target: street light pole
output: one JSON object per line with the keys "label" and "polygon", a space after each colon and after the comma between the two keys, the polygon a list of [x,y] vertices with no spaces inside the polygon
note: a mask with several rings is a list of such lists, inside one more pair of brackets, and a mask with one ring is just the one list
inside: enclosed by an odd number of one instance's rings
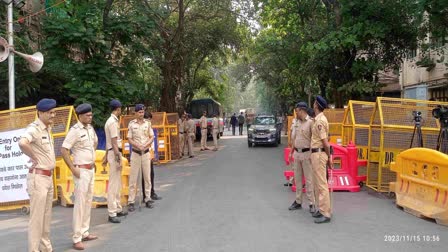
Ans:
{"label": "street light pole", "polygon": [[[15,109],[15,86],[14,65],[14,54],[10,52],[8,62],[9,66],[8,70],[9,82],[9,109]],[[7,20],[8,24],[8,42],[10,47],[13,47],[13,2],[11,2],[8,6]]]}

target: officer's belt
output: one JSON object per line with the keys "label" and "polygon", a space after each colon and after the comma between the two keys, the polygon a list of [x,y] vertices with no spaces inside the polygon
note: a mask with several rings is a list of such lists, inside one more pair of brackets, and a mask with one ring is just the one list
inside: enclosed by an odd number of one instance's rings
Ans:
{"label": "officer's belt", "polygon": [[[118,148],[119,152],[122,152],[122,148]],[[112,149],[114,148],[110,148],[110,149],[107,150],[109,151],[114,150]]]}
{"label": "officer's belt", "polygon": [[310,148],[304,148],[302,149],[294,148],[295,151],[299,153],[302,153],[310,151]]}
{"label": "officer's belt", "polygon": [[312,153],[321,152],[325,152],[325,148],[312,148],[311,151]]}
{"label": "officer's belt", "polygon": [[89,169],[89,170],[95,167],[94,166],[93,164],[84,164],[80,165],[74,165],[80,168]]}
{"label": "officer's belt", "polygon": [[141,151],[134,149],[132,149],[132,151],[140,155],[143,155],[149,152],[149,149],[144,150],[146,151]]}
{"label": "officer's belt", "polygon": [[50,177],[52,176],[52,170],[48,170],[36,168],[32,168],[34,169],[29,169],[29,173],[38,174],[40,175],[44,175]]}

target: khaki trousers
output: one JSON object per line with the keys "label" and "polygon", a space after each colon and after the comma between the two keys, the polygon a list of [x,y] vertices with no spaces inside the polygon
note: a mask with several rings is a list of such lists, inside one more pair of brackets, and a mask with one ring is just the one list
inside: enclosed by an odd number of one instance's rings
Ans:
{"label": "khaki trousers", "polygon": [[189,156],[194,156],[193,144],[195,136],[195,134],[193,133],[189,133],[188,138],[187,136],[188,150]]}
{"label": "khaki trousers", "polygon": [[28,250],[33,252],[36,251],[53,251],[50,239],[50,227],[52,212],[52,205],[54,189],[53,186],[53,178],[48,176],[33,173],[28,175],[27,180],[27,189],[30,199],[30,218],[28,230]]}
{"label": "khaki trousers", "polygon": [[179,152],[182,157],[184,155],[185,143],[185,133],[179,133]]}
{"label": "khaki trousers", "polygon": [[131,158],[131,169],[129,181],[129,193],[128,204],[135,203],[136,193],[142,189],[137,187],[138,177],[143,171],[143,175],[145,190],[145,197],[144,202],[150,201],[151,191],[151,157],[149,152],[145,154],[141,155],[132,151]]}
{"label": "khaki trousers", "polygon": [[80,178],[74,177],[74,181],[75,187],[74,191],[75,195],[75,199],[73,213],[73,231],[74,233],[72,239],[74,243],[81,242],[81,240],[89,235],[90,220],[91,214],[91,208],[93,195],[95,175],[95,169],[86,169],[80,168]]}
{"label": "khaki trousers", "polygon": [[296,184],[296,203],[302,204],[302,173],[305,177],[306,183],[305,185],[307,198],[310,205],[315,205],[315,196],[313,190],[314,190],[313,179],[313,175],[311,166],[311,162],[309,158],[307,158],[300,160],[300,155],[305,155],[300,153],[294,152],[294,163],[295,161],[294,169],[295,167],[294,173]]}
{"label": "khaki trousers", "polygon": [[122,212],[121,199],[121,194],[122,182],[121,180],[122,164],[117,163],[115,160],[114,151],[108,151],[107,158],[109,165],[109,177],[108,194],[107,198],[108,202],[108,207],[109,217],[113,217],[117,216],[117,213]]}
{"label": "khaki trousers", "polygon": [[219,133],[218,129],[214,129],[212,130],[213,138],[214,145],[215,147],[213,148],[218,149],[218,141],[217,137]]}
{"label": "khaki trousers", "polygon": [[207,148],[206,144],[207,138],[207,129],[201,129],[201,149],[205,149]]}
{"label": "khaki trousers", "polygon": [[321,214],[327,217],[331,217],[330,199],[329,192],[328,184],[326,176],[326,166],[328,159],[328,155],[324,152],[311,153],[311,161],[313,169],[313,173],[314,177],[313,176],[314,187],[316,191],[316,196],[318,196],[318,204],[319,210]]}

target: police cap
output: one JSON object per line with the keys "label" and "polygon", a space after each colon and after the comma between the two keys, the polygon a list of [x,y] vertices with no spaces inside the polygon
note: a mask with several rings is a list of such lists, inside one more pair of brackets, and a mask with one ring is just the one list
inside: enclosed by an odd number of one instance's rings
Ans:
{"label": "police cap", "polygon": [[52,99],[44,98],[45,99],[41,99],[36,105],[36,108],[38,111],[45,112],[50,110],[56,107],[57,103],[56,104],[56,100]]}

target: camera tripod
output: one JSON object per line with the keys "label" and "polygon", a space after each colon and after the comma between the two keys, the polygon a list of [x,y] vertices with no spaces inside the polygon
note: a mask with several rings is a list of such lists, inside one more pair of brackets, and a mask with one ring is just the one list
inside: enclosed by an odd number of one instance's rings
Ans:
{"label": "camera tripod", "polygon": [[437,150],[443,153],[448,154],[448,119],[440,119],[441,128],[440,129],[437,142]]}
{"label": "camera tripod", "polygon": [[423,147],[423,140],[421,126],[421,117],[418,117],[418,116],[414,118],[415,124],[413,133],[410,146],[409,148],[412,148],[413,146],[414,139],[416,134],[417,134],[417,146],[415,147]]}

